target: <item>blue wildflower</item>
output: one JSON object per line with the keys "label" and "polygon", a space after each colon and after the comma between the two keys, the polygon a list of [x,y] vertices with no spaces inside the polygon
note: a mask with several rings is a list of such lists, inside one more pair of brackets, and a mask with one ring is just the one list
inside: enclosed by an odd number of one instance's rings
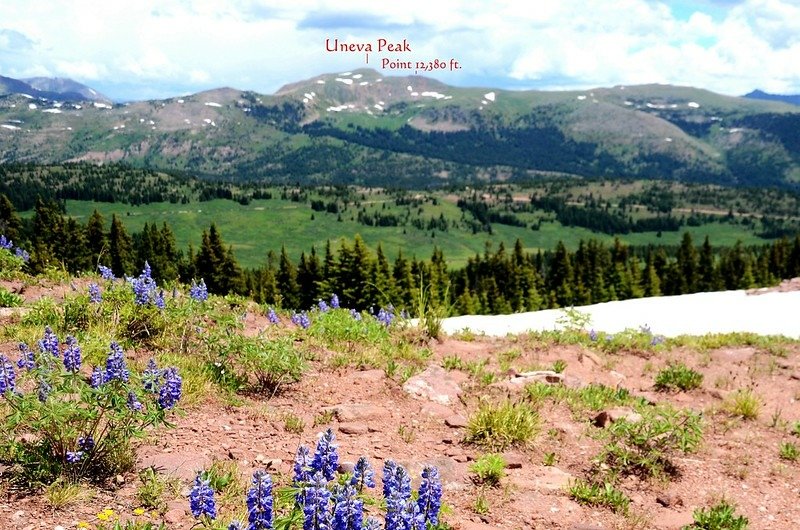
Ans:
{"label": "blue wildflower", "polygon": [[325,300],[320,299],[318,302],[318,306],[320,311],[324,313],[329,311],[331,309],[330,308]]}
{"label": "blue wildflower", "polygon": [[610,342],[614,340],[614,335],[608,334],[605,337],[605,341]]}
{"label": "blue wildflower", "polygon": [[311,324],[308,314],[305,311],[301,313],[294,313],[291,318],[292,322],[296,325],[304,329],[308,329]]}
{"label": "blue wildflower", "polygon": [[162,376],[164,380],[163,384],[159,390],[158,404],[162,409],[171,410],[181,398],[182,390],[182,379],[179,374],[176,367],[169,367],[162,372]]}
{"label": "blue wildflower", "polygon": [[375,487],[374,473],[365,456],[361,456],[355,464],[353,474],[350,480],[350,484],[355,487],[360,493],[364,487],[373,488]]}
{"label": "blue wildflower", "polygon": [[[417,504],[413,502],[411,492],[411,482],[410,477],[403,467],[393,463],[394,464],[388,482],[386,476],[384,476],[384,492],[386,500],[387,509],[386,514],[386,530],[413,530],[417,525],[418,511]],[[388,494],[386,496],[387,491],[387,482],[389,483]]]}
{"label": "blue wildflower", "polygon": [[417,508],[421,524],[429,523],[435,527],[438,523],[438,516],[441,506],[442,486],[437,467],[427,466],[422,470],[422,481],[419,489],[417,503]]}
{"label": "blue wildflower", "polygon": [[76,372],[80,369],[82,361],[81,354],[81,349],[76,340],[73,336],[68,336],[65,341],[67,346],[64,352],[63,361],[64,367],[69,371]]}
{"label": "blue wildflower", "polygon": [[389,496],[393,490],[398,488],[397,479],[396,477],[398,465],[392,459],[387,459],[384,464],[383,471],[383,495],[385,498]]}
{"label": "blue wildflower", "polygon": [[143,412],[143,406],[134,392],[129,391],[127,398],[127,407],[131,410],[138,412]]}
{"label": "blue wildflower", "polygon": [[203,479],[201,474],[198,473],[189,494],[190,508],[192,514],[196,519],[202,516],[206,516],[212,520],[216,518],[216,505],[214,497],[214,492],[210,485],[210,481]]}
{"label": "blue wildflower", "polygon": [[59,349],[59,341],[57,336],[52,330],[50,326],[46,326],[43,338],[38,341],[39,350],[43,353],[50,353],[54,357],[59,357],[60,354]]}
{"label": "blue wildflower", "polygon": [[22,259],[25,263],[29,262],[30,258],[30,254],[25,250],[19,247],[18,246],[15,250],[15,256]]}
{"label": "blue wildflower", "polygon": [[248,491],[247,496],[248,520],[249,524],[246,530],[271,530],[273,522],[273,508],[272,481],[270,475],[260,469],[253,473],[252,486]]}
{"label": "blue wildflower", "polygon": [[381,530],[381,525],[380,521],[376,518],[372,517],[368,517],[363,526],[363,530]]}
{"label": "blue wildflower", "polygon": [[4,235],[0,235],[0,248],[2,248],[10,251],[13,247],[13,241],[9,239]]}
{"label": "blue wildflower", "polygon": [[335,476],[336,471],[338,467],[338,462],[339,458],[337,450],[338,445],[334,443],[335,441],[335,435],[329,427],[321,436],[317,444],[313,460],[311,464],[312,470],[320,472],[328,480],[332,480]]}
{"label": "blue wildflower", "polygon": [[338,489],[335,499],[333,527],[334,530],[362,530],[363,520],[363,501],[357,498],[357,494],[356,490],[353,486],[348,484]]}
{"label": "blue wildflower", "polygon": [[8,392],[12,392],[15,390],[16,376],[15,370],[13,365],[8,358],[3,355],[0,355],[0,395],[6,394]]}
{"label": "blue wildflower", "polygon": [[130,371],[127,369],[122,349],[117,342],[111,342],[109,354],[107,358],[105,373],[104,371],[103,383],[117,379],[123,382],[129,382]]}
{"label": "blue wildflower", "polygon": [[391,305],[386,308],[381,308],[376,316],[377,320],[385,326],[388,327],[391,325],[395,317],[393,308]]}
{"label": "blue wildflower", "polygon": [[203,278],[198,285],[193,279],[190,289],[189,293],[191,298],[196,301],[202,302],[208,300],[208,290]]}
{"label": "blue wildflower", "polygon": [[106,380],[104,371],[99,367],[95,367],[92,372],[91,377],[90,383],[92,388],[96,389],[103,385]]}
{"label": "blue wildflower", "polygon": [[593,329],[591,329],[589,333],[589,337],[591,341],[597,341],[598,339],[598,333]]}
{"label": "blue wildflower", "polygon": [[648,324],[645,324],[640,326],[640,333],[648,335],[652,335],[652,332]]}
{"label": "blue wildflower", "polygon": [[44,403],[47,399],[52,391],[52,387],[47,380],[41,377],[38,381],[37,390],[37,397],[40,402]]}
{"label": "blue wildflower", "polygon": [[331,518],[330,501],[331,493],[327,488],[327,481],[321,472],[317,472],[312,477],[308,486],[304,489],[303,496],[304,530],[331,530]]}
{"label": "blue wildflower", "polygon": [[361,321],[362,319],[361,313],[356,310],[351,308],[350,313],[351,317],[357,321]]}
{"label": "blue wildflower", "polygon": [[104,280],[115,280],[115,276],[111,268],[107,267],[103,265],[98,265],[98,268],[100,272],[101,276]]}
{"label": "blue wildflower", "polygon": [[145,262],[144,268],[139,276],[135,278],[129,278],[128,280],[132,287],[135,295],[135,300],[137,305],[146,305],[150,303],[158,305],[160,296],[160,302],[163,306],[163,292],[159,294],[156,291],[157,287],[156,283],[151,276],[151,269],[148,262]]}
{"label": "blue wildflower", "polygon": [[102,295],[99,286],[95,283],[90,283],[88,287],[89,298],[91,303],[98,303],[102,302]]}
{"label": "blue wildflower", "polygon": [[66,462],[73,464],[78,463],[82,459],[84,455],[83,451],[66,451]]}
{"label": "blue wildflower", "polygon": [[243,527],[241,522],[237,520],[233,520],[229,525],[227,529],[228,530],[243,530]]}
{"label": "blue wildflower", "polygon": [[162,376],[162,372],[158,367],[154,359],[152,356],[149,360],[145,369],[142,373],[142,381],[144,390],[153,394],[158,393],[160,386],[160,381]]}
{"label": "blue wildflower", "polygon": [[35,358],[33,352],[29,349],[28,345],[24,343],[20,343],[18,347],[20,351],[21,356],[17,363],[17,367],[21,369],[31,370],[36,367]]}
{"label": "blue wildflower", "polygon": [[310,481],[312,459],[309,448],[304,445],[300,445],[297,450],[294,465],[294,483],[298,484]]}
{"label": "blue wildflower", "polygon": [[95,442],[92,436],[87,436],[83,437],[79,437],[77,442],[79,447],[82,451],[89,452],[93,450],[95,446]]}
{"label": "blue wildflower", "polygon": [[160,289],[157,294],[153,295],[153,304],[159,309],[165,309],[166,305],[165,303],[164,290]]}
{"label": "blue wildflower", "polygon": [[270,307],[268,312],[267,315],[268,320],[273,324],[279,324],[280,322],[279,318],[277,314],[274,309]]}
{"label": "blue wildflower", "polygon": [[651,338],[650,345],[652,346],[656,346],[661,344],[665,342],[665,337],[661,335],[655,335]]}
{"label": "blue wildflower", "polygon": [[340,307],[340,303],[338,295],[334,293],[331,297],[330,302],[330,304],[331,308],[335,309],[339,309]]}

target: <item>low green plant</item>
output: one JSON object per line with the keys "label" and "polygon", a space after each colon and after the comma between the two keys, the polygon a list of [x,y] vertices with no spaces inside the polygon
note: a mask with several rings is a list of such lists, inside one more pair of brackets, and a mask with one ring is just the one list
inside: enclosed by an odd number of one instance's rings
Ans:
{"label": "low green plant", "polygon": [[442,367],[447,370],[464,370],[465,364],[463,360],[459,356],[455,355],[446,355],[442,360]]}
{"label": "low green plant", "polygon": [[491,486],[497,486],[505,475],[506,462],[502,455],[494,453],[481,455],[470,467],[470,471],[475,475],[475,480],[480,484]]}
{"label": "low green plant", "polygon": [[284,424],[283,427],[285,432],[296,434],[302,434],[305,428],[305,422],[298,416],[291,412],[287,412],[289,413],[284,414],[283,420]]}
{"label": "low green plant", "polygon": [[702,441],[702,421],[699,415],[688,410],[680,410],[667,406],[661,406],[654,409],[642,409],[641,419],[637,421],[617,420],[608,429],[609,440],[597,458],[598,465],[597,472],[613,481],[621,476],[634,475],[644,478],[668,478],[677,474],[678,470],[672,460],[677,453],[689,453],[695,451]]}
{"label": "low green plant", "polygon": [[45,489],[45,498],[50,506],[56,509],[60,509],[85,499],[86,495],[86,490],[85,486],[60,480],[56,480]]}
{"label": "low green plant", "polygon": [[0,307],[17,307],[22,305],[23,299],[18,295],[9,291],[3,287],[0,287]]}
{"label": "low green plant", "polygon": [[543,465],[548,467],[553,466],[557,463],[558,459],[557,454],[554,452],[548,452],[544,454],[543,459]]}
{"label": "low green plant", "polygon": [[398,428],[397,433],[401,440],[408,444],[412,443],[415,438],[415,432],[413,427],[406,425],[401,424]]}
{"label": "low green plant", "polygon": [[751,389],[740,389],[727,396],[722,405],[723,409],[733,416],[740,417],[745,420],[757,420],[762,404],[761,398]]}
{"label": "low green plant", "polygon": [[511,446],[529,444],[537,434],[539,430],[540,419],[538,413],[526,403],[507,400],[498,403],[484,400],[480,404],[477,411],[470,417],[467,429],[466,442],[501,451]]}
{"label": "low green plant", "polygon": [[418,319],[418,326],[425,332],[428,337],[439,340],[442,335],[442,327],[443,319],[449,315],[451,310],[449,303],[449,288],[445,288],[443,293],[437,298],[432,292],[435,286],[430,283],[425,285],[420,277],[419,287],[417,291],[415,311]]}
{"label": "low green plant", "polygon": [[628,511],[630,503],[630,499],[621,491],[615,488],[613,484],[606,482],[602,483],[593,483],[582,479],[578,479],[571,484],[569,488],[569,493],[570,497],[580,504],[592,506],[600,506],[610,508],[613,512],[625,515]]}
{"label": "low green plant", "polygon": [[694,523],[685,527],[681,530],[746,530],[749,525],[749,521],[747,517],[735,514],[735,507],[724,499],[712,507],[696,509],[693,513]]}
{"label": "low green plant", "polygon": [[552,366],[552,371],[553,371],[557,373],[563,373],[567,366],[567,362],[561,359],[559,359],[555,361],[554,362]]}
{"label": "low green plant", "polygon": [[473,505],[473,509],[476,514],[483,515],[489,513],[490,507],[485,495],[482,491],[477,496]]}
{"label": "low green plant", "polygon": [[687,391],[701,387],[704,378],[702,374],[688,367],[682,363],[674,363],[661,370],[656,376],[655,381],[655,389],[664,391],[675,390]]}
{"label": "low green plant", "polygon": [[[87,479],[99,480],[130,469],[135,461],[130,439],[142,435],[150,427],[168,424],[167,415],[181,397],[182,380],[173,367],[161,371],[154,363],[140,375],[128,369],[121,346],[111,343],[104,369],[97,366],[89,379],[81,371],[81,347],[72,337],[62,342],[48,327],[35,352],[26,345],[21,346],[19,365],[0,354],[0,399],[10,411],[0,422],[0,461],[9,465],[17,480],[29,486],[48,484],[58,477],[69,483]],[[17,377],[10,377],[19,366]]]}
{"label": "low green plant", "polygon": [[156,469],[151,466],[141,470],[138,475],[140,484],[136,492],[136,497],[141,506],[161,511],[165,506],[164,494],[167,488],[167,484],[166,479],[157,472]]}
{"label": "low green plant", "polygon": [[792,428],[792,434],[794,434],[796,436],[800,436],[800,421],[796,421],[798,422],[795,422]]}
{"label": "low green plant", "polygon": [[98,525],[97,530],[168,530],[164,522],[141,521],[133,520],[127,520],[125,521],[116,521],[110,525],[102,524]]}
{"label": "low green plant", "polygon": [[797,445],[792,442],[781,442],[779,451],[779,455],[782,459],[793,462],[797,461],[800,456],[800,449],[798,449]]}
{"label": "low green plant", "polygon": [[321,412],[314,418],[313,427],[330,424],[333,420],[334,416],[334,411],[329,409]]}
{"label": "low green plant", "polygon": [[579,389],[568,388],[563,385],[556,385],[537,382],[526,386],[526,392],[527,398],[532,404],[537,405],[549,400],[555,403],[566,403],[575,414],[581,414],[587,411],[598,411],[609,407],[635,404],[636,400],[632,397],[627,389],[621,388],[617,389],[600,384],[591,384]]}

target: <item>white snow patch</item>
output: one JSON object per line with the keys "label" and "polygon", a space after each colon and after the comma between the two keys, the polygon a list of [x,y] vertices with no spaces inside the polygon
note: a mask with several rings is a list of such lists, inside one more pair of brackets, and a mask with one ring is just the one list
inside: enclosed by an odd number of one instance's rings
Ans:
{"label": "white snow patch", "polygon": [[318,84],[325,84],[325,80],[320,79],[315,82]]}
{"label": "white snow patch", "polygon": [[53,105],[53,107],[57,108],[61,108],[63,104],[60,102],[54,102]]}
{"label": "white snow patch", "polygon": [[581,100],[581,101],[586,99],[588,97],[585,95],[579,95],[578,97],[577,95],[577,100]]}
{"label": "white snow patch", "polygon": [[154,120],[149,120],[149,124],[151,125],[155,125],[155,124]]}
{"label": "white snow patch", "polygon": [[335,106],[331,106],[326,109],[327,111],[332,112],[340,112],[349,108],[347,104],[341,104],[343,105]]}
{"label": "white snow patch", "polygon": [[94,90],[90,88],[89,90],[92,95],[97,95],[97,92]]}
{"label": "white snow patch", "polygon": [[347,85],[351,85],[353,84],[353,80],[351,79],[345,79],[340,77],[336,77],[338,78],[335,78],[335,81],[343,83]]}
{"label": "white snow patch", "polygon": [[55,108],[50,108],[52,109],[46,109],[42,110],[42,112],[46,113],[59,114],[63,112],[59,109]]}
{"label": "white snow patch", "polygon": [[349,72],[345,72],[340,74],[339,75],[343,77],[344,76],[348,76],[352,75],[352,72],[348,71]]}
{"label": "white snow patch", "polygon": [[79,110],[83,107],[82,106],[78,104],[74,104],[73,107],[74,108],[78,110]]}
{"label": "white snow patch", "polygon": [[28,106],[29,109],[31,110],[35,110],[37,109],[37,105],[33,103],[30,103]]}
{"label": "white snow patch", "polygon": [[481,104],[483,105],[487,105],[489,103],[485,100],[481,100]]}
{"label": "white snow patch", "polygon": [[126,127],[125,124],[123,124],[119,126],[120,129],[124,129]]}
{"label": "white snow patch", "polygon": [[144,123],[146,121],[142,118],[140,118],[139,121],[140,123]]}
{"label": "white snow patch", "polygon": [[30,94],[21,93],[20,95],[28,99],[33,99],[33,96],[29,95]]}
{"label": "white snow patch", "polygon": [[671,142],[674,140],[670,137],[665,137],[664,141],[667,142]]}
{"label": "white snow patch", "polygon": [[449,96],[447,96],[443,99],[448,100],[452,99],[453,96],[447,95]]}
{"label": "white snow patch", "polygon": [[624,100],[624,104],[627,106],[631,106],[635,104],[631,101],[626,100],[625,102]]}
{"label": "white snow patch", "polygon": [[385,104],[385,102],[383,101],[379,101],[378,104],[382,106],[386,105]]}
{"label": "white snow patch", "polygon": [[118,130],[119,128],[118,126],[114,126],[113,129],[114,130]]}
{"label": "white snow patch", "polygon": [[363,77],[363,75],[361,74],[357,74],[352,76],[353,79],[359,79]]}
{"label": "white snow patch", "polygon": [[303,100],[302,100],[304,104],[306,104],[310,101],[309,100],[308,98],[303,98]]}
{"label": "white snow patch", "polygon": [[717,116],[713,116],[709,119],[712,121],[722,121],[722,118],[721,118]]}
{"label": "white snow patch", "polygon": [[495,92],[491,92],[484,94],[484,98],[489,101],[494,102],[496,98],[496,96]]}
{"label": "white snow patch", "polygon": [[695,109],[700,107],[700,104],[696,102],[692,101],[687,103],[687,106],[691,108],[695,108]]}
{"label": "white snow patch", "polygon": [[[712,333],[749,332],[765,335],[783,335],[794,338],[800,338],[800,329],[797,325],[796,315],[800,313],[800,291],[784,292],[771,292],[758,295],[749,295],[743,290],[647,298],[610,302],[575,308],[591,317],[589,328],[608,333],[616,333],[632,328],[648,325],[655,334],[672,337],[684,334],[701,335]],[[504,336],[509,333],[517,334],[532,330],[540,331],[558,329],[558,320],[563,319],[564,311],[555,309],[509,315],[483,316],[462,316],[443,319],[443,329],[448,333],[454,333],[467,328],[476,333],[483,333],[489,336]]]}
{"label": "white snow patch", "polygon": [[93,105],[95,108],[102,109],[111,109],[112,107],[113,106],[104,103],[94,102]]}
{"label": "white snow patch", "polygon": [[364,81],[359,83],[360,86],[365,86],[369,85],[369,82],[368,81]]}
{"label": "white snow patch", "polygon": [[204,123],[209,124],[213,121],[212,120],[207,118],[203,119]]}
{"label": "white snow patch", "polygon": [[24,122],[22,120],[16,119],[15,119],[6,120],[10,123],[14,123],[21,124]]}
{"label": "white snow patch", "polygon": [[408,85],[406,88],[408,92],[414,91],[413,90],[413,89],[411,85]]}
{"label": "white snow patch", "polygon": [[382,105],[378,104],[374,104],[373,107],[378,110],[382,111],[384,110]]}
{"label": "white snow patch", "polygon": [[384,80],[381,78],[379,78],[375,81],[377,82],[381,82]]}
{"label": "white snow patch", "polygon": [[66,129],[70,131],[74,130],[71,128],[73,127],[67,127]]}
{"label": "white snow patch", "polygon": [[305,98],[309,100],[313,99],[314,97],[313,93],[304,93],[304,98]]}
{"label": "white snow patch", "polygon": [[0,127],[10,130],[19,130],[20,128],[16,126],[7,124],[2,124]]}
{"label": "white snow patch", "polygon": [[729,133],[737,133],[742,131],[744,129],[740,128],[731,128],[730,130],[729,128]]}
{"label": "white snow patch", "polygon": [[371,110],[367,109],[366,111],[368,115],[374,115],[374,114]]}
{"label": "white snow patch", "polygon": [[445,95],[434,91],[425,91],[420,94],[424,97],[431,97],[437,99],[442,99],[446,97]]}
{"label": "white snow patch", "polygon": [[185,120],[184,118],[184,122],[187,124],[189,124],[192,122],[187,118]]}
{"label": "white snow patch", "polygon": [[415,97],[419,96],[419,93],[414,91],[415,92],[411,92],[411,95]]}
{"label": "white snow patch", "polygon": [[214,102],[206,102],[205,105],[211,107],[222,107],[222,105],[218,103]]}
{"label": "white snow patch", "polygon": [[216,125],[215,121],[212,120],[211,123],[212,126],[215,127],[216,127]]}
{"label": "white snow patch", "polygon": [[184,100],[183,99],[179,99],[176,101],[180,104],[184,103]]}

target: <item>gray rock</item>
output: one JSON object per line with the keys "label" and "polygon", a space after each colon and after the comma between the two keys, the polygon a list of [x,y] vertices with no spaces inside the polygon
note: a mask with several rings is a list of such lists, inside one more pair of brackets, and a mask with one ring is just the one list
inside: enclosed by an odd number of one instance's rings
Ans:
{"label": "gray rock", "polygon": [[468,420],[464,417],[457,414],[455,414],[450,416],[445,419],[445,423],[448,427],[455,428],[466,428],[468,424]]}
{"label": "gray rock", "polygon": [[322,412],[332,411],[339,422],[349,422],[372,419],[379,417],[387,416],[388,412],[385,408],[370,404],[349,403],[351,404],[341,404],[322,408]]}
{"label": "gray rock", "polygon": [[666,507],[683,506],[683,501],[681,497],[675,494],[671,493],[664,493],[657,496],[655,501],[662,506]]}
{"label": "gray rock", "polygon": [[353,462],[343,461],[345,462],[340,462],[336,470],[340,473],[347,473],[351,474],[353,473],[355,464]]}
{"label": "gray rock", "polygon": [[421,373],[409,379],[403,386],[403,390],[407,393],[416,398],[430,401],[444,405],[451,405],[459,402],[459,398],[462,392],[461,388],[448,371],[437,365],[432,365]]}
{"label": "gray rock", "polygon": [[369,429],[367,425],[362,423],[343,423],[338,426],[338,429],[341,433],[351,435],[360,435],[368,433]]}
{"label": "gray rock", "polygon": [[592,420],[593,424],[598,427],[604,428],[617,421],[624,420],[632,423],[636,423],[642,420],[642,416],[629,407],[616,407],[598,413]]}
{"label": "gray rock", "polygon": [[140,467],[153,467],[160,472],[164,474],[174,476],[188,481],[193,480],[197,472],[207,468],[211,465],[211,461],[208,457],[194,453],[185,454],[177,453],[163,453],[142,459]]}

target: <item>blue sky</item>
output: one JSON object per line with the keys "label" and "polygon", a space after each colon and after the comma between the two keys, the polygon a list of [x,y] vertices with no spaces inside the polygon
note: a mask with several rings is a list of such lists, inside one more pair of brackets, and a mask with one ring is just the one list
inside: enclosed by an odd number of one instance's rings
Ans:
{"label": "blue sky", "polygon": [[[411,53],[372,52],[369,63],[379,69],[382,58],[416,61],[457,59],[462,68],[431,75],[450,84],[518,89],[571,89],[656,82],[696,86],[735,96],[757,88],[779,93],[800,93],[800,0],[502,0],[486,2],[475,0],[407,0],[400,2],[309,0],[241,0],[227,1],[149,0],[96,2],[88,0],[52,1],[4,0],[0,28],[0,75],[14,77],[57,76],[74,78],[119,100],[168,97],[226,85],[270,94],[283,85],[322,73],[346,71],[365,66],[363,53],[326,53],[325,38],[375,46],[379,38],[410,43]],[[386,70],[383,75],[414,73],[407,70]]]}

